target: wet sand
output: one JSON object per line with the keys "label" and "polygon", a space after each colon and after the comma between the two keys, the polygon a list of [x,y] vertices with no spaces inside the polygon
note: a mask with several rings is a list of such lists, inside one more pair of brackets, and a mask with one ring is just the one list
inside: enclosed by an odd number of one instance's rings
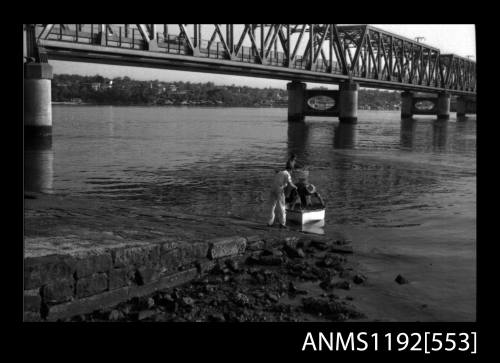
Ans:
{"label": "wet sand", "polygon": [[[346,227],[341,230],[353,240],[356,253],[353,257],[358,269],[370,277],[362,291],[354,289],[352,293],[356,298],[356,305],[365,312],[370,319],[385,321],[476,321],[476,238],[475,205],[471,206],[467,200],[460,205],[449,206],[446,211],[437,211],[417,214],[405,217],[409,225],[400,227]],[[410,282],[403,285],[396,284],[394,280],[399,273]],[[448,218],[447,214],[454,214],[454,218]],[[462,216],[457,217],[457,209]]]}

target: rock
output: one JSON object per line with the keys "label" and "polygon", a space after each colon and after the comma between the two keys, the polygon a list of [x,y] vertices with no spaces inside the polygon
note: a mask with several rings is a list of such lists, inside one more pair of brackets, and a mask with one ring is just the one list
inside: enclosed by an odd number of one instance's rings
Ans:
{"label": "rock", "polygon": [[106,273],[96,273],[92,275],[84,278],[77,279],[76,284],[76,288],[75,290],[77,299],[78,298],[86,297],[97,294],[104,291],[108,289],[108,277]]}
{"label": "rock", "polygon": [[364,275],[360,274],[356,274],[353,278],[353,282],[356,284],[361,284],[365,282],[366,281],[366,277]]}
{"label": "rock", "polygon": [[188,297],[185,297],[181,299],[181,303],[183,307],[190,309],[194,307],[195,302],[192,298]]}
{"label": "rock", "polygon": [[115,309],[109,313],[108,320],[111,321],[116,321],[120,320],[124,318],[124,314],[120,311]]}
{"label": "rock", "polygon": [[[69,280],[56,280],[52,281],[46,285],[42,286],[40,290],[40,295],[43,296],[44,303],[53,303],[51,304],[66,302],[74,299],[74,287],[75,283],[73,279]],[[102,285],[97,287],[104,289]],[[93,291],[88,294],[91,295]],[[38,308],[40,310],[40,304]],[[80,290],[77,291],[80,292]]]}
{"label": "rock", "polygon": [[223,314],[219,313],[215,313],[208,316],[208,320],[214,322],[225,322],[226,320]]}
{"label": "rock", "polygon": [[151,298],[148,298],[147,303],[147,307],[149,308],[153,308],[151,307],[155,306],[155,302],[153,298],[149,297]]}
{"label": "rock", "polygon": [[345,240],[337,240],[336,239],[335,244],[340,245],[347,245],[352,243],[352,241],[351,240],[347,240],[343,239]]}
{"label": "rock", "polygon": [[283,241],[283,243],[290,246],[291,247],[296,248],[300,247],[304,244],[301,242],[299,237],[291,236],[289,237],[285,237]]}
{"label": "rock", "polygon": [[211,274],[215,275],[219,275],[224,274],[224,269],[220,264],[219,262],[216,262],[210,271]]}
{"label": "rock", "polygon": [[302,249],[293,247],[291,245],[287,244],[286,243],[283,247],[284,252],[286,253],[288,257],[293,258],[303,258],[306,256],[305,255]]}
{"label": "rock", "polygon": [[401,275],[399,274],[395,279],[395,281],[399,284],[405,284],[409,283],[409,281]]}
{"label": "rock", "polygon": [[24,289],[30,290],[31,289],[40,288],[43,284],[51,283],[57,280],[62,281],[71,281],[74,277],[75,260],[70,257],[64,257],[56,255],[47,255],[49,256],[35,257],[28,257],[24,259]]}
{"label": "rock", "polygon": [[157,313],[155,310],[143,310],[139,312],[137,316],[137,320],[141,321],[152,317],[153,316]]}
{"label": "rock", "polygon": [[273,250],[269,248],[263,248],[259,255],[260,256],[266,256],[273,255]]}
{"label": "rock", "polygon": [[117,289],[129,285],[134,279],[134,272],[131,268],[127,267],[125,268],[116,268],[110,269],[108,274],[109,286],[109,290]]}
{"label": "rock", "polygon": [[269,266],[278,266],[282,264],[283,262],[281,258],[281,257],[270,255],[272,256],[261,256],[258,260],[257,264]]}
{"label": "rock", "polygon": [[259,260],[260,260],[258,256],[252,255],[245,260],[245,263],[248,265],[255,265],[259,264]]}
{"label": "rock", "polygon": [[124,248],[114,249],[110,252],[113,258],[114,267],[119,268],[127,267],[131,265],[140,266],[152,266],[157,265],[160,261],[160,246],[155,244],[151,245],[136,247],[130,247]]}
{"label": "rock", "polygon": [[42,301],[40,293],[40,289],[34,289],[30,290],[24,290],[24,311],[27,311],[39,313],[41,308],[41,305]]}
{"label": "rock", "polygon": [[173,289],[171,295],[173,299],[178,300],[182,298],[183,296],[183,291],[179,288],[177,287]]}
{"label": "rock", "polygon": [[121,305],[120,306],[120,310],[124,315],[128,315],[129,314],[134,310],[134,306],[132,304],[128,303]]}
{"label": "rock", "polygon": [[353,253],[353,249],[352,246],[348,245],[331,245],[329,249],[330,251],[340,253],[347,253],[351,254]]}
{"label": "rock", "polygon": [[241,306],[245,306],[249,304],[250,302],[249,297],[242,293],[240,293],[239,292],[234,295],[234,299],[235,303]]}
{"label": "rock", "polygon": [[346,270],[342,270],[339,275],[339,277],[344,278],[349,278],[351,277],[351,273],[350,272]]}
{"label": "rock", "polygon": [[335,283],[333,287],[336,288],[347,290],[350,290],[350,283],[347,281],[341,281],[343,282],[339,282]]}
{"label": "rock", "polygon": [[322,289],[328,291],[328,290],[332,290],[334,288],[334,284],[332,283],[331,279],[327,279],[322,281],[321,281],[319,285]]}
{"label": "rock", "polygon": [[247,250],[254,251],[262,250],[265,246],[265,245],[264,241],[260,240],[255,241],[251,242],[249,241],[249,237],[247,240],[248,245],[247,246]]}
{"label": "rock", "polygon": [[212,259],[237,255],[243,253],[246,248],[246,239],[242,237],[235,236],[233,237],[219,238],[209,241],[208,257]]}
{"label": "rock", "polygon": [[210,293],[214,292],[216,288],[214,287],[216,286],[207,284],[204,288],[204,289],[206,293]]}
{"label": "rock", "polygon": [[105,253],[101,251],[91,251],[86,252],[81,252],[75,253],[74,258],[75,258],[76,278],[80,278],[89,276],[97,272],[105,272],[109,271],[113,266],[111,253]]}
{"label": "rock", "polygon": [[229,270],[233,272],[239,272],[240,269],[239,266],[238,262],[234,260],[230,259],[231,260],[226,260],[225,263]]}
{"label": "rock", "polygon": [[302,306],[304,311],[310,313],[320,316],[324,315],[329,317],[334,320],[344,320],[348,318],[355,318],[362,317],[363,315],[351,307],[333,300],[323,299],[322,298],[310,298],[302,298]]}
{"label": "rock", "polygon": [[302,305],[305,311],[308,312],[317,314],[319,313],[323,314],[340,313],[344,311],[343,306],[339,303],[330,301],[326,299],[316,298],[311,297],[307,298],[302,298]]}
{"label": "rock", "polygon": [[257,291],[253,293],[253,296],[257,298],[258,299],[262,299],[266,296],[265,295],[264,293],[260,291]]}
{"label": "rock", "polygon": [[318,250],[324,250],[328,249],[328,245],[325,241],[314,239],[310,242],[309,246],[314,248]]}
{"label": "rock", "polygon": [[267,292],[266,297],[273,302],[277,302],[279,301],[279,297],[276,294],[272,293],[268,293]]}
{"label": "rock", "polygon": [[316,265],[320,267],[335,268],[339,268],[344,261],[345,263],[345,259],[338,255],[326,254],[323,259],[317,262]]}

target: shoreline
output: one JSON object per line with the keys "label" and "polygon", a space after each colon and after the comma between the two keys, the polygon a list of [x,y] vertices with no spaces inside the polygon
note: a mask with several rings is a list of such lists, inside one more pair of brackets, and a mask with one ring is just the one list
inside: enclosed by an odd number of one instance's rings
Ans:
{"label": "shoreline", "polygon": [[[229,261],[254,258],[255,262],[249,262],[239,271],[238,278],[251,280],[256,264],[266,276],[272,268],[285,268],[294,276],[293,268],[298,268],[305,279],[319,283],[318,278],[330,278],[328,268],[319,269],[314,266],[317,258],[325,259],[326,248],[336,251],[333,255],[353,252],[349,246],[334,246],[337,242],[346,240],[336,233],[326,237],[309,235],[292,230],[264,227],[260,223],[227,217],[210,218],[177,214],[143,205],[130,207],[127,202],[98,200],[33,193],[25,193],[25,321],[57,321],[99,312],[130,300],[137,299],[201,279],[208,278]],[[225,295],[234,297],[241,284],[231,287],[215,276]],[[290,256],[290,249],[294,251],[302,247],[307,251],[303,256]],[[277,281],[285,282],[287,274],[282,271],[274,273]],[[290,320],[304,315],[300,309],[289,314]],[[309,245],[313,242],[324,244],[325,248],[317,251]],[[272,320],[273,311],[265,313],[269,307],[262,307],[259,311]],[[311,295],[307,296],[328,302],[328,296]],[[277,256],[269,262],[266,256],[270,251]],[[354,277],[347,273],[341,281],[350,280]],[[335,265],[342,270],[347,269],[343,262]],[[314,319],[315,307],[312,313],[304,319]],[[353,316],[357,316],[354,308],[349,308]],[[248,282],[246,286],[252,290],[252,283]],[[269,301],[274,307],[279,301]],[[320,314],[316,318],[325,319]]]}
{"label": "shoreline", "polygon": [[[245,321],[250,318],[259,321],[433,321],[475,321],[475,295],[469,288],[457,289],[454,281],[436,281],[448,275],[451,267],[454,275],[473,290],[475,273],[470,273],[457,258],[444,260],[438,255],[409,256],[399,249],[401,237],[409,233],[401,229],[401,236],[392,229],[374,229],[371,233],[342,226],[329,235],[322,236],[275,228],[268,228],[257,222],[231,217],[210,217],[175,213],[145,204],[52,195],[26,192],[25,197],[25,265],[25,299],[28,303],[26,320],[41,320],[40,306],[46,306],[50,296],[48,320],[89,321],[107,321],[119,315],[121,321],[209,321],[217,315],[221,321]],[[327,318],[322,314],[306,312],[300,302],[308,298],[341,303],[350,307],[353,317]],[[213,298],[220,304],[225,300],[236,309],[243,309],[239,316],[226,315],[222,320],[214,311]],[[258,258],[267,254],[280,258],[277,264],[246,263],[250,257]],[[271,300],[265,290],[255,290],[253,279],[267,279],[272,292]],[[294,249],[301,248],[306,254],[302,257],[288,257],[286,245],[291,243]],[[37,266],[48,266],[45,280],[41,279],[44,269],[26,271],[34,262],[43,262]],[[322,264],[326,254],[342,262],[326,268]],[[307,291],[304,295],[291,296],[286,285],[291,282],[296,290]],[[380,250],[370,243],[372,239],[386,240],[387,247]],[[251,304],[238,305],[236,296],[240,293],[250,298]],[[214,258],[208,258],[210,249],[219,243],[221,254]],[[407,284],[398,284],[394,280],[399,273],[409,280]],[[319,241],[326,244],[324,249],[315,249],[310,241]],[[230,260],[240,265],[237,272],[226,267]],[[325,290],[321,285],[328,276],[332,285]],[[337,246],[351,240],[344,252]],[[178,296],[177,306],[171,300],[171,295]],[[74,281],[74,272],[83,270],[79,277]],[[148,307],[149,298],[159,303]],[[207,287],[217,292],[216,296],[206,291]],[[190,302],[183,308],[183,298]],[[296,276],[292,265],[300,270]],[[137,319],[142,310],[149,311]]]}

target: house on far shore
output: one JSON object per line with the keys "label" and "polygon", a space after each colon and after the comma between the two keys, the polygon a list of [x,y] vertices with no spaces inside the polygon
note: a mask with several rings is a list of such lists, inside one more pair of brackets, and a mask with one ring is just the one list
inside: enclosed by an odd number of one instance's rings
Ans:
{"label": "house on far shore", "polygon": [[94,82],[90,83],[91,88],[95,91],[101,90],[104,89],[108,89],[113,87],[113,82],[111,79],[110,81],[101,83],[102,82]]}

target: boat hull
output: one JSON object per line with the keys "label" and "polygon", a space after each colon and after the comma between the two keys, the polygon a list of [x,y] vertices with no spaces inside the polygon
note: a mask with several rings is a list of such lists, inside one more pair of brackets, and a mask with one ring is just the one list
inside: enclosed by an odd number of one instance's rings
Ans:
{"label": "boat hull", "polygon": [[325,216],[325,209],[307,210],[288,210],[287,208],[286,213],[287,221],[293,222],[299,224],[305,224],[310,222],[314,222],[324,220]]}

